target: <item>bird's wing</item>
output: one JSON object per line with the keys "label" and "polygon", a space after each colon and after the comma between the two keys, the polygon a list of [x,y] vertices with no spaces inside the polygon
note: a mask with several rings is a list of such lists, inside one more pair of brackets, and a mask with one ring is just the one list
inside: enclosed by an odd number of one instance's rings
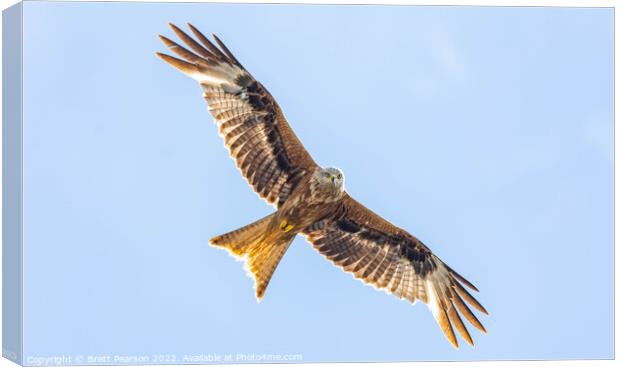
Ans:
{"label": "bird's wing", "polygon": [[459,347],[452,326],[456,327],[464,339],[472,345],[473,341],[459,314],[463,315],[469,322],[481,331],[486,332],[483,326],[466,304],[469,304],[481,312],[487,314],[483,306],[465,289],[464,285],[476,291],[473,285],[445,264],[426,247],[420,240],[390,223],[345,194],[342,204],[335,218],[319,221],[305,229],[303,233],[318,251],[335,264],[364,282],[414,303],[419,299],[428,305],[442,330],[453,345]]}
{"label": "bird's wing", "polygon": [[206,100],[229,152],[243,176],[258,194],[269,203],[277,207],[284,203],[289,195],[305,175],[315,169],[316,164],[293,132],[276,101],[264,87],[250,75],[222,42],[213,34],[217,47],[189,23],[189,28],[193,32],[195,39],[177,27],[171,24],[173,31],[192,51],[163,36],[159,36],[166,46],[181,58],[174,57],[161,53],[157,53],[164,61],[198,81],[204,92],[203,96]]}

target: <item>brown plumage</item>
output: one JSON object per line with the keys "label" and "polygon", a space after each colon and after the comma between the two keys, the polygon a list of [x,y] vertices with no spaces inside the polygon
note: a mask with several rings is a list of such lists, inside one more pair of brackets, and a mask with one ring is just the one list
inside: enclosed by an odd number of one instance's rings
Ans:
{"label": "brown plumage", "polygon": [[445,264],[414,236],[388,222],[350,197],[344,189],[344,178],[338,169],[319,167],[292,131],[280,107],[262,84],[255,80],[218,38],[213,34],[216,45],[190,24],[189,28],[194,35],[194,39],[177,27],[171,24],[173,31],[191,50],[181,46],[168,38],[160,36],[163,43],[180,58],[157,53],[164,61],[198,81],[227,148],[243,176],[258,195],[277,209],[273,214],[237,230],[212,238],[210,244],[227,249],[230,253],[245,260],[247,269],[254,279],[257,299],[261,299],[280,260],[297,234],[305,236],[319,252],[335,264],[364,282],[413,303],[420,300],[428,305],[443,332],[454,346],[459,347],[453,326],[471,346],[473,341],[461,317],[481,331],[487,332],[468,305],[485,314],[486,310],[464,287],[477,291],[472,284]]}

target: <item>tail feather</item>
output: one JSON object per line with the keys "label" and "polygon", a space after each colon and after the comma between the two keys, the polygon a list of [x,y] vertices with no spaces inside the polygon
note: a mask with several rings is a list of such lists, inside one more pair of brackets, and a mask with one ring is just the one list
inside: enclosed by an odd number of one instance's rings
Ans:
{"label": "tail feather", "polygon": [[253,250],[249,255],[246,264],[248,272],[255,278],[255,294],[258,301],[262,300],[264,294],[276,268],[284,254],[287,250],[294,238],[294,236],[287,235],[286,237],[282,236],[278,242],[262,243]]}
{"label": "tail feather", "polygon": [[277,266],[286,251],[295,237],[295,233],[281,231],[278,226],[273,226],[273,214],[234,231],[213,238],[209,241],[214,246],[226,249],[235,257],[245,261],[245,267],[247,272],[254,280],[255,295],[258,301],[262,300],[268,285]]}
{"label": "tail feather", "polygon": [[237,257],[242,257],[251,249],[251,245],[261,237],[265,236],[272,219],[273,215],[270,215],[236,230],[212,238],[208,241],[214,246],[224,248],[228,250]]}

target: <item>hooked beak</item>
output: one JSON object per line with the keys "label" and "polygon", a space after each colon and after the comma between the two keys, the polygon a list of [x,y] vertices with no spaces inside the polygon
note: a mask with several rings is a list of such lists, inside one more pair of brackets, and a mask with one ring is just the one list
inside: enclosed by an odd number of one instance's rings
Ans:
{"label": "hooked beak", "polygon": [[334,182],[336,177],[332,175],[331,177],[330,175],[330,180],[333,184]]}

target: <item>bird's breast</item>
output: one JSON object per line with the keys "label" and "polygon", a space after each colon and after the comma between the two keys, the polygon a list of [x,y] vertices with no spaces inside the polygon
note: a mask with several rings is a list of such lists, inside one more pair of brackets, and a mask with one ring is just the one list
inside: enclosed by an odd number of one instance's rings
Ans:
{"label": "bird's breast", "polygon": [[327,216],[336,211],[337,203],[333,201],[317,200],[316,196],[312,195],[308,192],[297,196],[289,198],[289,200],[281,209],[281,217],[298,229],[304,228]]}

